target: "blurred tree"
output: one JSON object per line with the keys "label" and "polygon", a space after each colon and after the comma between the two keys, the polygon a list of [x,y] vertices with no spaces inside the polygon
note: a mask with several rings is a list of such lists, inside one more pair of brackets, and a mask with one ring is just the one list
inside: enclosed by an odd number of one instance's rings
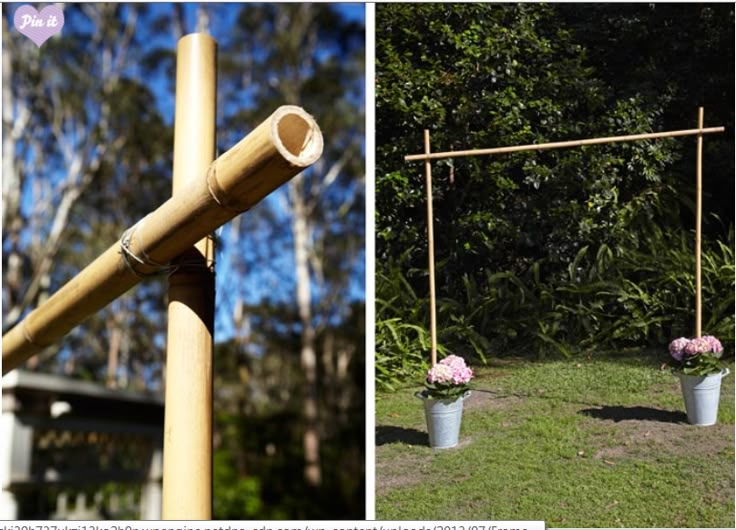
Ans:
{"label": "blurred tree", "polygon": [[[3,258],[5,273],[3,285],[3,329],[13,326],[21,317],[120,236],[123,230],[164,199],[170,170],[170,131],[156,110],[155,97],[134,66],[143,54],[141,35],[136,30],[147,6],[97,5],[68,5],[64,31],[38,48],[27,37],[9,29],[12,13],[6,5],[3,9]],[[138,303],[145,299],[155,306],[162,297],[160,286],[154,285],[119,300],[66,340],[64,349],[75,353],[47,360],[48,369],[99,377],[106,370],[109,384],[125,386],[133,373],[138,385],[146,386],[142,365],[160,361],[160,347],[149,342],[160,330],[160,319],[139,311]],[[151,352],[134,363],[128,353],[132,349]],[[132,325],[153,330],[151,335],[129,332]],[[31,368],[44,361],[41,355],[28,363]]]}
{"label": "blurred tree", "polygon": [[[215,392],[217,401],[215,447],[215,499],[214,514],[215,518],[298,519],[350,519],[364,517],[364,380],[364,315],[361,303],[353,308],[353,317],[338,326],[330,326],[315,336],[319,388],[318,397],[321,474],[320,488],[310,485],[304,478],[303,412],[300,398],[304,379],[299,360],[293,353],[301,348],[300,317],[295,307],[259,305],[244,307],[253,324],[246,343],[236,340],[218,343],[215,354]],[[230,495],[221,498],[218,491],[249,491],[237,498]],[[218,467],[220,460],[229,464]]]}
{"label": "blurred tree", "polygon": [[[304,380],[301,393],[303,418],[304,474],[306,482],[317,488],[321,483],[318,361],[315,342],[317,334],[327,326],[350,317],[349,288],[356,260],[360,258],[364,240],[362,221],[364,170],[361,157],[362,123],[363,42],[361,26],[343,19],[332,6],[316,4],[245,6],[238,16],[237,32],[221,46],[225,113],[235,101],[252,100],[250,105],[239,105],[246,110],[225,116],[225,121],[256,123],[280,104],[300,105],[315,115],[325,137],[325,153],[313,168],[295,177],[289,184],[288,194],[277,194],[279,201],[264,205],[272,209],[262,214],[272,218],[290,219],[291,232],[285,240],[291,240],[300,332],[300,361]],[[258,72],[268,83],[251,83],[252,72]],[[253,232],[252,226],[245,222],[243,234]],[[252,238],[245,236],[241,241],[252,247]],[[269,252],[284,252],[271,243]],[[238,293],[238,305],[244,293]],[[252,50],[268,50],[262,54]]]}

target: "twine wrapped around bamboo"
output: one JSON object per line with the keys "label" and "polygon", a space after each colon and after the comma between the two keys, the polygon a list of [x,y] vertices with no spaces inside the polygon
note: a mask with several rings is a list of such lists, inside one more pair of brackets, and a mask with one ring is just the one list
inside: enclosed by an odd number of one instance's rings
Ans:
{"label": "twine wrapped around bamboo", "polygon": [[254,205],[282,184],[314,163],[322,155],[323,141],[320,129],[314,119],[298,106],[282,106],[237,144],[213,162],[208,171],[207,178],[192,182],[174,196],[127,231],[123,237],[3,336],[2,345],[3,374],[57,341],[87,317],[102,308],[139,282],[143,277],[160,272],[164,265],[223,224]]}

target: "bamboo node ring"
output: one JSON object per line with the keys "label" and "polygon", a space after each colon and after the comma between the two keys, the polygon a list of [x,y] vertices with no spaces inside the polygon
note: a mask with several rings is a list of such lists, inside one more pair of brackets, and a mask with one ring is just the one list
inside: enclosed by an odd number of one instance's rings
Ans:
{"label": "bamboo node ring", "polygon": [[240,213],[247,211],[250,208],[244,209],[236,205],[234,206],[229,205],[225,198],[225,192],[220,186],[217,180],[217,175],[216,160],[208,168],[206,180],[208,192],[212,198],[222,209]]}
{"label": "bamboo node ring", "polygon": [[39,343],[34,340],[34,338],[30,332],[27,325],[27,320],[24,319],[21,326],[21,329],[24,339],[30,344],[40,348],[45,348],[45,345]]}

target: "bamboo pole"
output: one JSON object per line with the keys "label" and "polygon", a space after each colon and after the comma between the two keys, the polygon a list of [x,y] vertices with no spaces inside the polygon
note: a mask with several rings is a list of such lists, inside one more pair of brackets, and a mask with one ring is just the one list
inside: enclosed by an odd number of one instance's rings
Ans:
{"label": "bamboo pole", "polygon": [[641,140],[698,135],[723,132],[725,127],[715,127],[661,132],[608,137],[593,138],[537,144],[531,144],[483,149],[479,149],[418,154],[405,156],[404,161],[435,160],[440,159],[499,154],[528,151],[562,148]]}
{"label": "bamboo pole", "polygon": [[[165,403],[162,515],[164,519],[195,520],[210,520],[212,515],[212,366],[215,287],[214,280],[214,247],[212,237],[206,236],[172,262],[176,269],[169,275]],[[179,40],[177,52],[173,180],[173,194],[181,193],[188,183],[206,178],[206,171],[215,158],[216,74],[217,44],[208,34],[189,34]]]}
{"label": "bamboo pole", "polygon": [[226,222],[253,206],[279,186],[312,164],[322,155],[323,141],[319,127],[312,117],[299,107],[283,105],[248,135],[209,166],[206,179],[197,179],[135,225],[124,236],[2,337],[3,374],[58,340],[87,317],[103,307],[136,284],[146,275],[162,272],[160,264],[167,263]]}
{"label": "bamboo pole", "polygon": [[[436,302],[435,279],[434,254],[433,213],[432,188],[431,162],[429,158],[425,158],[425,170],[427,202],[428,257],[429,269],[430,307],[431,358],[431,363],[433,367],[437,362],[437,340],[436,317]],[[430,137],[429,130],[424,129],[424,146],[426,155],[430,155]]]}
{"label": "bamboo pole", "polygon": [[[702,217],[702,162],[703,140],[702,134],[698,134],[697,139],[696,164],[696,219],[695,242],[695,288],[696,292],[695,299],[695,333],[696,337],[701,337],[702,331],[702,291],[701,268]],[[698,128],[702,130],[704,119],[704,108],[699,106],[698,113]]]}

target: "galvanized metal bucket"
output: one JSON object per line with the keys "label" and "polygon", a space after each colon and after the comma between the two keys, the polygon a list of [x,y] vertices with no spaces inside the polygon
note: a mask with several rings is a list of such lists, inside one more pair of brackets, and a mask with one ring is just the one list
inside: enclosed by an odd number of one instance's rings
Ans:
{"label": "galvanized metal bucket", "polygon": [[720,394],[721,380],[731,372],[726,368],[719,373],[705,376],[688,375],[680,373],[677,374],[680,379],[682,392],[689,424],[704,426],[716,424]]}
{"label": "galvanized metal bucket", "polygon": [[440,449],[452,448],[458,445],[460,428],[461,424],[464,400],[470,396],[471,392],[468,390],[460,397],[453,399],[432,399],[427,396],[425,392],[416,393],[417,397],[423,400],[429,437],[430,447]]}

